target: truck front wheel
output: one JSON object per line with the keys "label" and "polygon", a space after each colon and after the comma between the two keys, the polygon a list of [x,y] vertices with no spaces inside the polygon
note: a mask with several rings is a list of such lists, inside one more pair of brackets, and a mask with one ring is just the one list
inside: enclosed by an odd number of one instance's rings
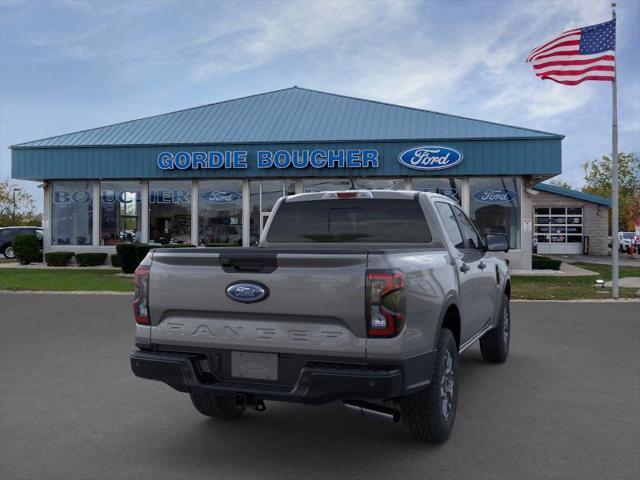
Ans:
{"label": "truck front wheel", "polygon": [[198,393],[192,393],[190,396],[194,407],[203,415],[219,419],[232,419],[239,418],[243,414],[247,407],[236,405],[235,398],[233,397],[217,396]]}
{"label": "truck front wheel", "polygon": [[402,414],[405,423],[408,427],[412,436],[417,440],[436,443],[444,442],[448,437],[453,427],[457,407],[458,385],[457,373],[458,367],[458,354],[456,342],[451,331],[443,328],[440,335],[434,368],[431,382],[427,388],[418,392],[408,395],[401,400]]}
{"label": "truck front wheel", "polygon": [[496,327],[485,334],[480,340],[481,353],[484,360],[488,362],[497,363],[501,363],[505,362],[508,356],[510,344],[510,332],[511,328],[510,313],[510,299],[505,293],[503,296],[502,311]]}

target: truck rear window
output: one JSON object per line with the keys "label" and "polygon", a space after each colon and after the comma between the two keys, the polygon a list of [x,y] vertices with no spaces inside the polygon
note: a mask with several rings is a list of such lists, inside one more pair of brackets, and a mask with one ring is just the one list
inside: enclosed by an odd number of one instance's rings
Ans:
{"label": "truck rear window", "polygon": [[282,203],[276,212],[267,236],[267,241],[274,243],[341,242],[393,243],[431,243],[431,234],[423,212],[418,202],[411,199],[342,199],[340,200],[322,200]]}

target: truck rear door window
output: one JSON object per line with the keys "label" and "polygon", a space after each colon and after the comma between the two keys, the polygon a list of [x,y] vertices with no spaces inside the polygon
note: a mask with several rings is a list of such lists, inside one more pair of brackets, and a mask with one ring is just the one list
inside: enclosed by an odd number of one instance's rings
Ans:
{"label": "truck rear door window", "polygon": [[340,200],[318,200],[286,203],[282,203],[276,213],[268,233],[267,240],[274,243],[341,242],[394,243],[431,243],[431,234],[426,219],[418,201],[410,199],[342,199]]}

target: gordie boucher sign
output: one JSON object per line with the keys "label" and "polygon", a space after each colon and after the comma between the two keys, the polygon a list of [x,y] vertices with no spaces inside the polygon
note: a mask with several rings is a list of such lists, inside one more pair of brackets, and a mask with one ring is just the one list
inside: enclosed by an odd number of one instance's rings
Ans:
{"label": "gordie boucher sign", "polygon": [[[159,169],[166,170],[231,169],[246,169],[253,165],[260,169],[285,169],[290,168],[301,169],[312,168],[316,169],[369,168],[378,168],[380,164],[380,156],[377,149],[302,149],[300,150],[258,150],[252,159],[248,150],[205,151],[179,151],[175,153],[166,151],[159,154],[156,161]],[[406,150],[399,154],[398,161],[406,167],[417,170],[439,170],[454,167],[462,162],[463,158],[461,153],[449,147],[431,146],[421,146]]]}

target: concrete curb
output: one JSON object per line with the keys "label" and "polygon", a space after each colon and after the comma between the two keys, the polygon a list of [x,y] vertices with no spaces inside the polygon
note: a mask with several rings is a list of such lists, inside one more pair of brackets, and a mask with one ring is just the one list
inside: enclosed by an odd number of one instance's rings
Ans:
{"label": "concrete curb", "polygon": [[124,292],[102,291],[40,291],[20,290],[16,291],[10,290],[0,290],[0,294],[14,294],[19,295],[24,294],[35,295],[39,294],[40,295],[109,295],[132,296],[134,292]]}
{"label": "concrete curb", "polygon": [[609,299],[582,299],[560,300],[539,300],[519,299],[515,299],[511,300],[511,303],[640,303],[640,298],[628,298],[616,299],[618,300],[607,298]]}
{"label": "concrete curb", "polygon": [[[21,290],[17,291],[7,290],[0,290],[0,294],[33,295],[105,295],[128,296],[132,296],[134,292],[91,291],[37,291]],[[625,298],[617,300],[609,299],[583,299],[561,300],[539,300],[517,299],[510,300],[513,303],[640,303],[640,298]]]}

